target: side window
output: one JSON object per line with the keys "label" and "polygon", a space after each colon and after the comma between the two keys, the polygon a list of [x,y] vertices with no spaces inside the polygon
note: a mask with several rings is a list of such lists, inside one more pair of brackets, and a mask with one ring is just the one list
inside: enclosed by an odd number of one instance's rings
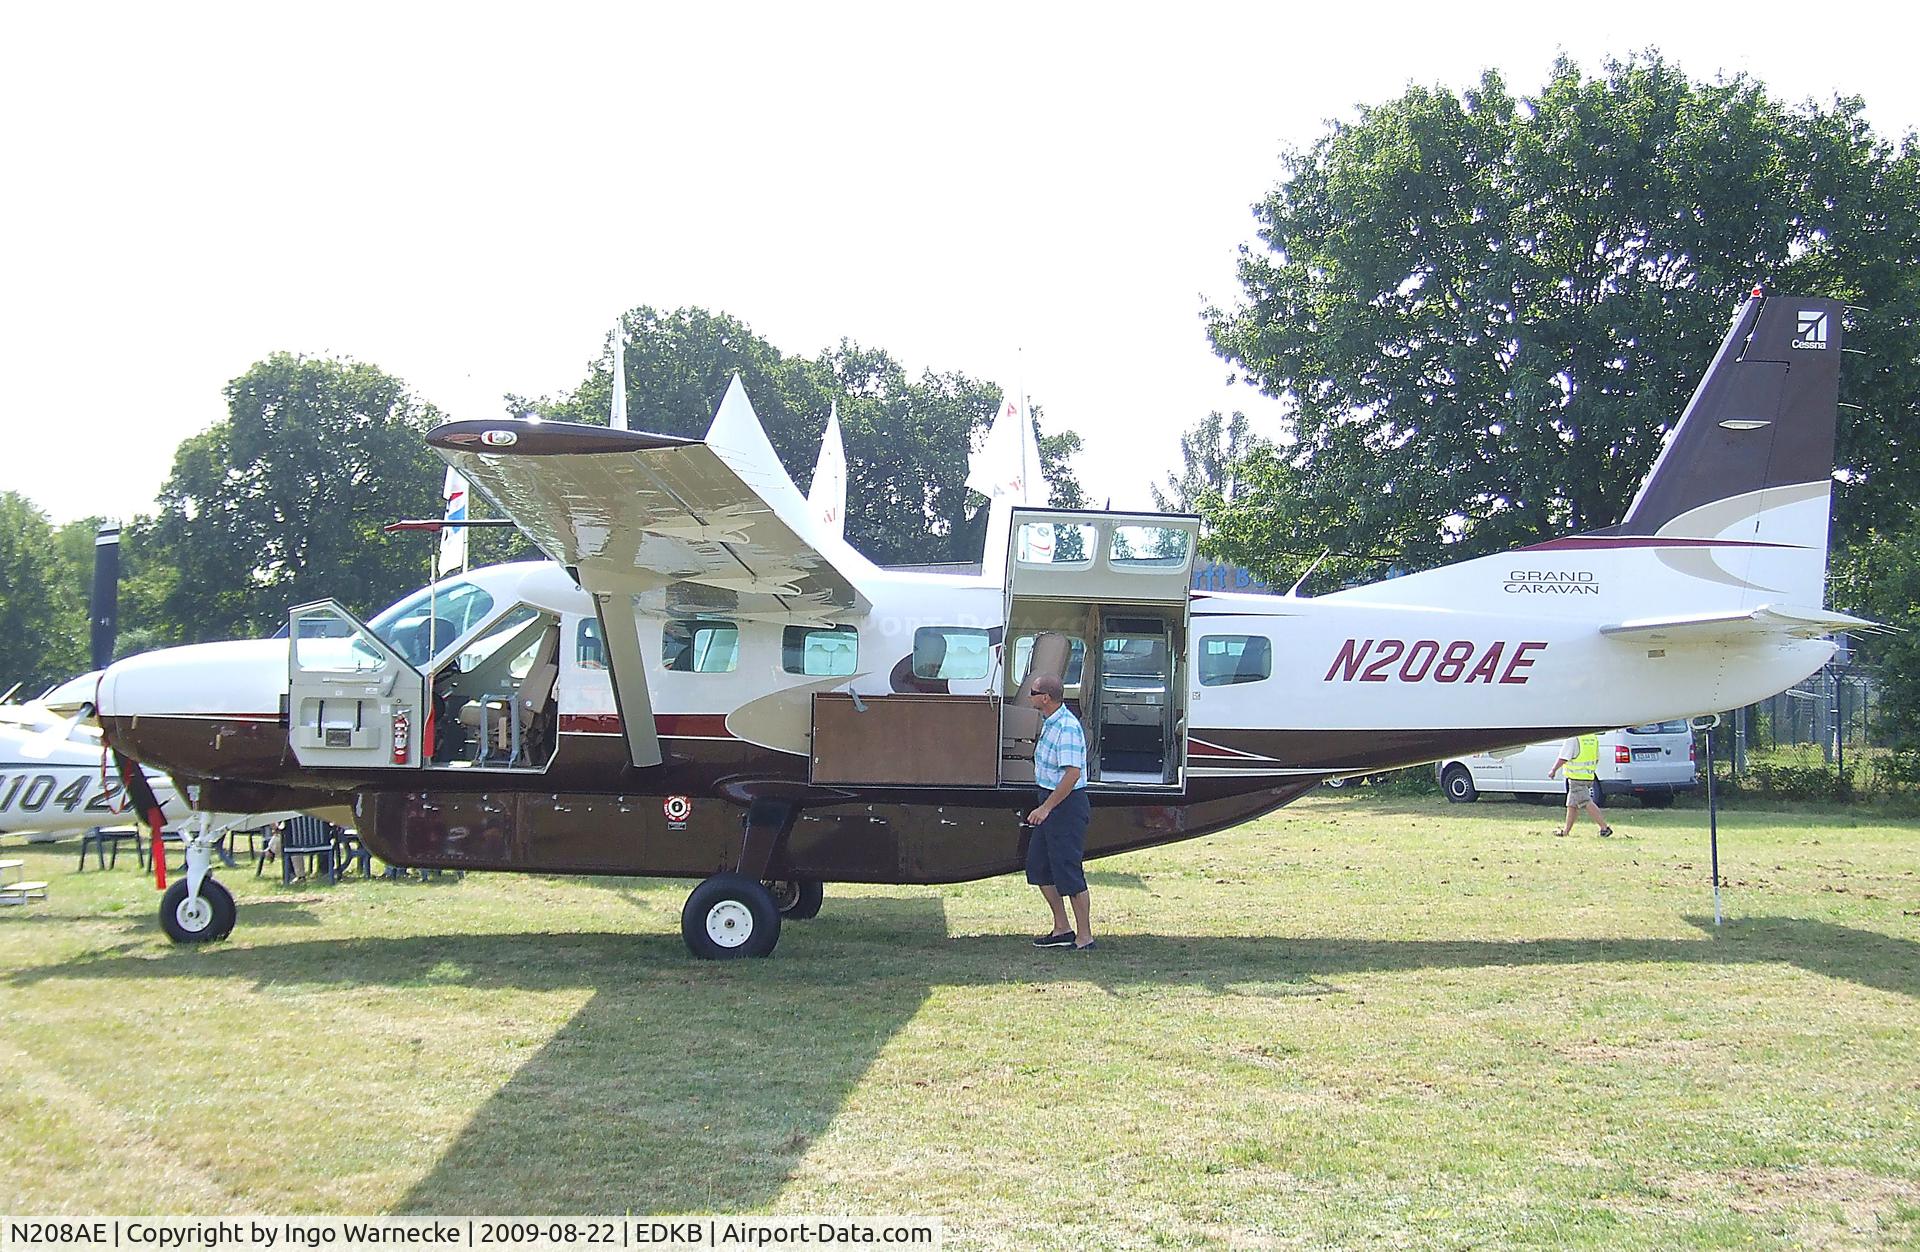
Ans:
{"label": "side window", "polygon": [[991,667],[991,647],[987,630],[961,627],[923,627],[915,630],[912,671],[916,679],[937,679],[977,680],[987,677]]}
{"label": "side window", "polygon": [[663,628],[663,667],[669,671],[711,673],[735,671],[738,664],[738,628],[731,622],[708,620],[667,622]]}
{"label": "side window", "polygon": [[[1077,687],[1081,681],[1086,650],[1085,641],[1077,637],[1069,637],[1070,651],[1065,673],[1062,680],[1065,688]],[[1024,681],[1031,659],[1036,635],[1026,634],[1016,638],[1014,644],[1012,680],[1016,685]]]}
{"label": "side window", "polygon": [[607,662],[604,641],[600,638],[600,623],[595,617],[584,617],[579,623],[576,634],[576,662],[578,667],[588,669],[607,669]]}
{"label": "side window", "polygon": [[1272,672],[1271,641],[1263,636],[1227,635],[1201,637],[1198,653],[1199,684],[1204,687],[1221,686],[1261,681],[1270,677]]}
{"label": "side window", "polygon": [[851,675],[857,670],[858,650],[858,630],[851,626],[820,627],[786,626],[782,636],[782,666],[787,673],[815,676]]}

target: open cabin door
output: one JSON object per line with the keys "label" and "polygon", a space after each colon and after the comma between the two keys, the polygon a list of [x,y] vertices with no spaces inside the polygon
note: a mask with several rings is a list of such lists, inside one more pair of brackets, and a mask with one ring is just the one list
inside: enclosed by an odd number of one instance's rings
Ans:
{"label": "open cabin door", "polygon": [[1200,519],[1183,515],[1016,509],[1011,522],[1007,565],[1001,773],[1004,782],[1030,781],[1034,716],[1023,700],[1034,674],[1051,671],[1063,680],[1068,704],[1082,720],[1088,743],[1090,786],[1103,790],[1183,789],[1186,757],[1189,590]]}
{"label": "open cabin door", "polygon": [[419,768],[424,758],[421,749],[425,709],[425,682],[421,672],[334,600],[294,607],[289,614],[289,737],[296,759],[305,767],[363,768]]}

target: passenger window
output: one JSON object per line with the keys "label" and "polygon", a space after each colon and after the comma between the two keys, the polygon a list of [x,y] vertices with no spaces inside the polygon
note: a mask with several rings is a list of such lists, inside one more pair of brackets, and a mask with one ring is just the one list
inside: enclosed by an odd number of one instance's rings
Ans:
{"label": "passenger window", "polygon": [[979,680],[987,677],[991,668],[991,646],[987,630],[955,627],[922,627],[915,631],[912,672],[917,679]]}
{"label": "passenger window", "polygon": [[1272,671],[1271,642],[1264,636],[1229,635],[1204,637],[1200,640],[1198,664],[1200,686],[1207,687],[1255,682],[1270,678]]}
{"label": "passenger window", "polygon": [[1138,525],[1115,527],[1108,559],[1115,569],[1183,571],[1188,567],[1191,544],[1191,533],[1176,528]]}
{"label": "passenger window", "polygon": [[1016,558],[1021,564],[1084,568],[1092,564],[1097,538],[1096,529],[1092,525],[1060,522],[1024,522],[1019,529]]}
{"label": "passenger window", "polygon": [[[1033,651],[1036,635],[1029,634],[1017,637],[1014,646],[1012,680],[1016,686],[1024,681]],[[1083,671],[1086,646],[1082,639],[1071,636],[1069,659],[1062,681],[1064,687],[1072,688],[1080,684]]]}
{"label": "passenger window", "polygon": [[782,661],[784,672],[814,676],[852,675],[857,670],[858,650],[858,633],[854,626],[837,626],[829,628],[789,626],[784,628],[782,643]]}
{"label": "passenger window", "polygon": [[663,665],[668,671],[712,673],[734,671],[738,664],[738,629],[733,622],[697,620],[666,623],[663,628]]}

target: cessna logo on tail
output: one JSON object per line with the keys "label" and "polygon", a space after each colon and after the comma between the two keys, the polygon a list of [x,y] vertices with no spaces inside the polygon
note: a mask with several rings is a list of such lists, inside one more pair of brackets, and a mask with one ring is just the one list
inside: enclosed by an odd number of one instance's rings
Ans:
{"label": "cessna logo on tail", "polygon": [[1824,350],[1828,345],[1828,313],[1818,310],[1802,310],[1797,313],[1795,336],[1791,342],[1792,348]]}

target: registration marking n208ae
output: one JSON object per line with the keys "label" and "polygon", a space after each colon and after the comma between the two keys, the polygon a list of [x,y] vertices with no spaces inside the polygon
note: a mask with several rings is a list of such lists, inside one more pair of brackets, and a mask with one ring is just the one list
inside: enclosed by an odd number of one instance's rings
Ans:
{"label": "registration marking n208ae", "polygon": [[1445,642],[1425,639],[1409,641],[1394,638],[1345,640],[1322,681],[1474,683],[1525,684],[1529,679],[1531,666],[1548,644],[1544,641],[1482,643],[1464,640]]}

